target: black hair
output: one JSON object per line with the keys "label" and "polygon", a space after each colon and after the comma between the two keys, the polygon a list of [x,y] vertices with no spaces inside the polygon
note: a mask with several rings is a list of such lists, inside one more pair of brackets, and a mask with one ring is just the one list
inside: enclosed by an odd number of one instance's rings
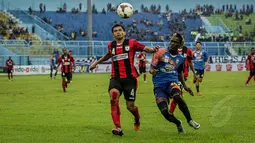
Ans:
{"label": "black hair", "polygon": [[183,39],[182,35],[178,33],[174,33],[173,36],[175,36],[179,38],[180,40],[180,44],[182,44],[183,40]]}
{"label": "black hair", "polygon": [[254,48],[255,49],[253,46],[251,49],[251,52]]}
{"label": "black hair", "polygon": [[201,46],[202,44],[202,42],[201,41],[197,41],[195,45],[197,45],[199,43]]}
{"label": "black hair", "polygon": [[124,30],[122,31],[125,31],[125,27],[121,24],[114,24],[112,27],[112,32],[113,34],[113,29],[116,27],[120,27]]}

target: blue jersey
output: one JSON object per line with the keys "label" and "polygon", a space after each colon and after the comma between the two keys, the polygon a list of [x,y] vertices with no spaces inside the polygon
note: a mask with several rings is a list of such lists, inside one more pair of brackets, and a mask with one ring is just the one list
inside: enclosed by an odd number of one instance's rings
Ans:
{"label": "blue jersey", "polygon": [[199,70],[204,70],[205,68],[205,63],[208,59],[208,56],[206,52],[204,51],[194,51],[193,54],[193,58],[194,62],[193,60],[194,65],[194,69]]}
{"label": "blue jersey", "polygon": [[158,52],[154,54],[152,59],[151,66],[158,70],[157,74],[153,76],[152,80],[153,80],[154,87],[160,87],[165,84],[171,82],[176,82],[176,84],[179,80],[178,79],[178,72],[182,71],[183,70],[184,58],[181,54],[178,53],[178,55],[171,55],[166,48],[160,48]]}

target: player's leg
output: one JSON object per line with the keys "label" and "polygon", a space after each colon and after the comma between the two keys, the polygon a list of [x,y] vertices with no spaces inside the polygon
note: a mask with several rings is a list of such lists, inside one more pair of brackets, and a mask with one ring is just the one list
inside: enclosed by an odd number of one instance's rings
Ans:
{"label": "player's leg", "polygon": [[170,107],[169,112],[173,114],[176,108],[177,104],[174,99],[172,99],[170,105]]}
{"label": "player's leg", "polygon": [[10,72],[12,71],[8,69],[7,71],[8,75],[8,80],[10,80]]}
{"label": "player's leg", "polygon": [[[248,77],[247,81],[245,83],[246,86],[248,86],[249,82],[251,79],[253,75],[253,72],[251,68],[250,70],[250,75]],[[255,76],[254,79],[255,81]]]}
{"label": "player's leg", "polygon": [[146,76],[146,67],[143,67],[143,73],[144,83],[147,83]]}
{"label": "player's leg", "polygon": [[11,80],[13,80],[13,70],[11,70],[10,75]]}
{"label": "player's leg", "polygon": [[[58,71],[59,70],[56,70],[54,75],[54,79],[56,79],[56,78]],[[55,66],[54,69],[56,68]]]}
{"label": "player's leg", "polygon": [[63,72],[61,73],[62,79],[62,87],[64,92],[66,92],[67,83],[66,82],[66,78],[67,74]]}
{"label": "player's leg", "polygon": [[195,82],[197,94],[200,95],[199,84],[200,79],[200,75],[199,72],[196,72],[196,82]]}
{"label": "player's leg", "polygon": [[182,126],[181,120],[177,119],[174,115],[170,113],[168,109],[169,99],[168,95],[160,88],[154,88],[154,93],[156,100],[157,105],[161,113],[165,118],[167,120],[172,123],[176,124],[177,128],[179,133],[183,133],[185,132]]}
{"label": "player's leg", "polygon": [[54,66],[50,66],[50,78],[52,79],[53,67]]}
{"label": "player's leg", "polygon": [[136,95],[137,83],[137,79],[135,78],[131,78],[133,79],[128,79],[124,81],[123,80],[124,91],[124,95],[126,102],[126,106],[129,111],[133,114],[134,118],[134,130],[137,131],[139,130],[140,126],[140,117],[139,113],[138,108],[135,104]]}
{"label": "player's leg", "polygon": [[199,83],[201,83],[203,79],[204,75],[204,70],[200,70],[199,72],[198,79],[198,83],[196,84],[197,94],[199,97],[201,94],[199,88],[200,88]]}
{"label": "player's leg", "polygon": [[67,75],[67,83],[70,83],[72,79],[72,72],[68,72]]}
{"label": "player's leg", "polygon": [[198,129],[200,128],[200,124],[197,123],[193,120],[192,119],[190,113],[190,112],[186,103],[182,97],[180,88],[176,86],[174,86],[171,91],[171,95],[174,101],[178,104],[179,108],[182,112],[186,119],[189,125],[193,127],[194,129]]}
{"label": "player's leg", "polygon": [[112,131],[113,134],[122,136],[123,134],[122,129],[121,131],[120,116],[119,99],[119,98],[121,94],[121,86],[118,80],[114,79],[111,79],[110,82],[109,87],[109,91],[108,89],[110,96],[111,110],[111,114],[113,122],[115,126],[115,127]]}

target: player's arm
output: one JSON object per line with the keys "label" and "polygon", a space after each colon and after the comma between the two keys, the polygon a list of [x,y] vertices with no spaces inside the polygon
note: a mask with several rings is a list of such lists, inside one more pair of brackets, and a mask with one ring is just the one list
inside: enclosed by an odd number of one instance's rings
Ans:
{"label": "player's arm", "polygon": [[152,59],[150,67],[149,73],[153,75],[153,76],[157,74],[158,70],[157,67],[156,69],[159,59],[160,54],[159,56],[160,53],[158,52],[156,53],[154,53]]}
{"label": "player's arm", "polygon": [[193,61],[192,63],[193,58],[193,54],[191,50],[189,48],[188,52],[187,56],[188,54],[187,60],[188,58],[188,65],[192,72],[195,77],[195,71]]}
{"label": "player's arm", "polygon": [[145,46],[144,49],[145,52],[150,53],[154,53],[158,51],[159,50],[159,46],[156,46],[152,48]]}
{"label": "player's arm", "polygon": [[60,57],[58,60],[58,64],[56,68],[54,69],[57,70],[58,70],[59,67],[62,62],[62,58]]}
{"label": "player's arm", "polygon": [[245,66],[246,68],[248,63],[249,65],[248,61],[249,63],[249,55],[248,55],[245,62]]}
{"label": "player's arm", "polygon": [[188,93],[192,96],[194,96],[193,91],[187,86],[185,81],[183,72],[184,64],[181,64],[177,70],[178,74],[178,78],[181,83],[182,84],[184,89],[188,92],[190,92]]}
{"label": "player's arm", "polygon": [[195,71],[194,66],[192,60],[190,60],[188,64],[190,69],[191,69],[192,72],[195,77]]}
{"label": "player's arm", "polygon": [[209,58],[207,53],[205,51],[205,65],[206,67],[209,63]]}
{"label": "player's arm", "polygon": [[111,54],[109,52],[105,54],[105,55],[95,62],[90,66],[90,70],[94,70],[92,69],[96,68],[96,66],[104,61],[105,61],[111,58]]}
{"label": "player's arm", "polygon": [[76,70],[76,66],[74,58],[71,56],[71,61],[73,64],[74,72]]}
{"label": "player's arm", "polygon": [[158,51],[159,50],[159,46],[156,46],[153,48],[148,47],[142,44],[135,40],[134,39],[134,43],[135,51],[144,51],[148,53],[154,53]]}

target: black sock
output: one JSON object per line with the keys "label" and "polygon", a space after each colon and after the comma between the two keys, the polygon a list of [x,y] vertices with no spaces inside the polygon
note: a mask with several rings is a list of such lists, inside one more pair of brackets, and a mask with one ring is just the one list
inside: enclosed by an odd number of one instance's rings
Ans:
{"label": "black sock", "polygon": [[196,85],[196,89],[198,93],[199,91],[199,85]]}
{"label": "black sock", "polygon": [[168,102],[164,101],[163,101],[159,103],[157,103],[158,107],[160,110],[162,114],[165,118],[167,120],[170,122],[172,122],[177,125],[177,126],[181,124],[180,120],[179,120],[173,115],[169,113],[168,106]]}
{"label": "black sock", "polygon": [[174,98],[178,105],[180,110],[181,110],[187,121],[188,123],[191,119],[192,120],[190,113],[190,112],[187,105],[184,100],[180,97],[176,97]]}

